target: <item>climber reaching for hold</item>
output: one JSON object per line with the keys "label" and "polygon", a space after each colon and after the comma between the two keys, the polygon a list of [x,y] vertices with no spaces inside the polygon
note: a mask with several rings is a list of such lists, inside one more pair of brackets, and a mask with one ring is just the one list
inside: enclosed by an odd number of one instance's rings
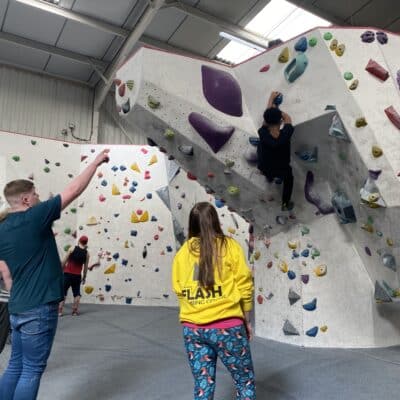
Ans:
{"label": "climber reaching for hold", "polygon": [[257,167],[266,177],[269,182],[272,182],[275,178],[277,183],[283,181],[282,206],[282,211],[288,211],[293,209],[294,204],[291,200],[293,185],[293,175],[290,163],[291,157],[290,142],[294,129],[291,118],[288,114],[280,110],[277,104],[277,98],[282,95],[278,91],[273,91],[270,96],[268,102],[267,107],[263,115],[263,124],[258,131],[260,140],[257,147],[258,162]]}

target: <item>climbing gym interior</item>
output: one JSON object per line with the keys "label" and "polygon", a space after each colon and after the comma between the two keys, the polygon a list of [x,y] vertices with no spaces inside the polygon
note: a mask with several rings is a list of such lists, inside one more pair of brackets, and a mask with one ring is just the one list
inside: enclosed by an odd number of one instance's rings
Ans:
{"label": "climbing gym interior", "polygon": [[[374,0],[339,1],[318,0],[178,1],[0,0],[0,185],[20,178],[32,180],[43,201],[57,194],[104,149],[109,148],[109,162],[101,165],[86,191],[64,211],[53,227],[61,259],[83,234],[87,236],[90,259],[87,278],[82,287],[81,316],[71,317],[69,297],[39,394],[39,399],[192,399],[192,379],[183,346],[176,297],[171,285],[171,267],[174,256],[188,236],[188,214],[195,203],[206,200],[215,206],[225,234],[239,241],[254,279],[254,305],[252,316],[255,337],[252,345],[259,399],[370,399],[397,395],[400,354],[400,285],[397,264],[400,260],[400,70],[399,3]],[[258,130],[263,124],[263,115],[271,91],[280,91],[278,107],[291,116],[295,129],[291,142],[291,164],[294,176],[293,209],[281,211],[282,179],[267,180],[257,167]],[[231,379],[222,365],[218,365],[217,399],[235,398]],[[6,367],[10,353],[8,345],[0,356],[0,372]],[[0,208],[8,207],[1,191]]]}

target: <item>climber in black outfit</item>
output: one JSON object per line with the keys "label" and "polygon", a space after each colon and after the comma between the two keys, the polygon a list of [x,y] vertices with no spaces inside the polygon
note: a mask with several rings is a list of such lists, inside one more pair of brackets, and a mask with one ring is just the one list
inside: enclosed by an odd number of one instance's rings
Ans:
{"label": "climber in black outfit", "polygon": [[263,126],[258,131],[260,140],[257,147],[258,163],[258,168],[266,177],[269,182],[272,182],[275,177],[283,180],[282,211],[292,210],[294,206],[291,198],[293,187],[293,176],[290,164],[291,157],[290,142],[294,130],[290,116],[278,108],[276,98],[282,94],[275,91],[271,93],[265,112],[263,116],[264,120]]}

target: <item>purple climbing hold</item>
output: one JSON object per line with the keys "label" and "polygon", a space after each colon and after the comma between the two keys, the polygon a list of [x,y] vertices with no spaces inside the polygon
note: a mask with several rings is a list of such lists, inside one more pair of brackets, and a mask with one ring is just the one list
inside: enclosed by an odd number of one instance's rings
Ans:
{"label": "purple climbing hold", "polygon": [[372,254],[370,249],[368,249],[370,248],[366,246],[365,249],[366,254],[369,256],[373,255]]}
{"label": "purple climbing hold", "polygon": [[367,30],[360,36],[362,41],[366,43],[370,43],[374,41],[375,39],[375,35],[373,31]]}
{"label": "purple climbing hold", "polygon": [[203,93],[209,104],[218,110],[226,114],[239,117],[243,115],[242,104],[242,95],[240,86],[234,77],[229,73],[225,71],[208,66],[203,65],[201,68],[202,70],[202,75]]}
{"label": "purple climbing hold", "polygon": [[309,281],[309,275],[307,274],[303,274],[305,275],[301,275],[301,281],[305,284],[307,284]]}
{"label": "purple climbing hold", "polygon": [[189,121],[192,126],[207,143],[210,146],[214,153],[217,153],[229,140],[233,133],[235,129],[233,126],[221,127],[217,125],[212,121],[206,117],[198,113],[194,112],[189,115]]}
{"label": "purple climbing hold", "polygon": [[376,37],[379,43],[382,44],[387,44],[388,40],[388,37],[386,33],[382,31],[377,31],[376,33]]}
{"label": "purple climbing hold", "polygon": [[308,170],[306,177],[305,185],[304,190],[306,200],[317,207],[320,213],[324,215],[330,214],[334,212],[334,208],[329,203],[329,205],[323,202],[323,201],[318,194],[313,191],[314,180],[314,176],[312,172]]}
{"label": "purple climbing hold", "polygon": [[377,180],[379,177],[382,171],[380,170],[371,170],[367,171],[369,172],[369,177],[374,180]]}

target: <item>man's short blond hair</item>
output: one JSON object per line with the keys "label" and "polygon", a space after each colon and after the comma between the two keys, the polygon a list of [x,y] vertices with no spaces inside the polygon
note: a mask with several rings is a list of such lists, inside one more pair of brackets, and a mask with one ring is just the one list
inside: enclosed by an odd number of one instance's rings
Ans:
{"label": "man's short blond hair", "polygon": [[34,188],[34,184],[32,181],[21,179],[17,180],[14,180],[7,183],[4,189],[4,195],[6,199],[9,203],[13,201],[16,197],[22,194],[29,193]]}

